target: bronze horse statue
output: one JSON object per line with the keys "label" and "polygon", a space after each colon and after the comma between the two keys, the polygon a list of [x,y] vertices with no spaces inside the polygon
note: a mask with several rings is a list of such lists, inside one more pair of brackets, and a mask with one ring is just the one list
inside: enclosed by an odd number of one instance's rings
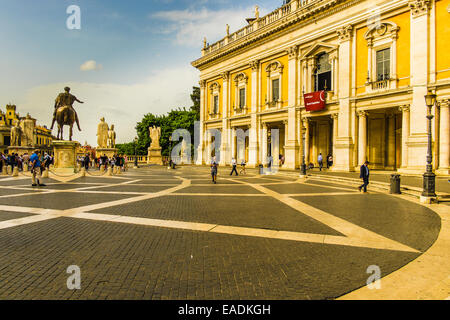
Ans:
{"label": "bronze horse statue", "polygon": [[72,141],[73,129],[73,125],[76,121],[79,131],[81,131],[77,114],[72,104],[76,101],[80,103],[84,103],[76,98],[74,95],[70,94],[70,88],[65,86],[64,90],[65,92],[58,95],[55,101],[54,112],[53,117],[52,124],[50,129],[52,130],[55,122],[56,121],[58,125],[58,129],[57,140],[63,140],[63,128],[65,124],[70,127],[69,137],[69,141]]}
{"label": "bronze horse statue", "polygon": [[[69,130],[69,141],[72,141],[73,130],[73,126],[76,121],[76,115],[75,111],[72,107],[65,105],[67,106],[62,106],[57,109],[56,112],[56,121],[58,126],[58,130],[57,139],[59,140],[63,140],[63,128],[65,125],[70,127]],[[77,121],[78,130],[81,131],[81,130],[79,125]]]}

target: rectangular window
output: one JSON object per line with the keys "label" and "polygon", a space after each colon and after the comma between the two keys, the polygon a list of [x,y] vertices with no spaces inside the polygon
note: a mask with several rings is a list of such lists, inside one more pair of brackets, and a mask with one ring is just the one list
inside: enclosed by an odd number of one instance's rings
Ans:
{"label": "rectangular window", "polygon": [[272,81],[272,101],[278,101],[280,98],[280,84],[279,79],[275,79],[273,80]]}
{"label": "rectangular window", "polygon": [[245,88],[240,88],[239,91],[239,106],[240,108],[244,108],[245,106],[245,102],[246,98],[245,93]]}
{"label": "rectangular window", "polygon": [[376,52],[377,76],[377,81],[381,81],[390,79],[390,48],[386,48],[388,49],[381,50]]}
{"label": "rectangular window", "polygon": [[214,104],[213,108],[214,114],[217,114],[219,110],[219,97],[220,96],[216,95],[214,97]]}

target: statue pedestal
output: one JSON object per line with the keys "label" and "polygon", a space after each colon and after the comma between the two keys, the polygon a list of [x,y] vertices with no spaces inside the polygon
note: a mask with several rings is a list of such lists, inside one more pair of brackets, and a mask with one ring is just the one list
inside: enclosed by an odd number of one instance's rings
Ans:
{"label": "statue pedestal", "polygon": [[97,158],[102,156],[105,155],[109,158],[111,158],[115,155],[117,155],[118,149],[116,148],[97,148],[96,151],[96,156]]}
{"label": "statue pedestal", "polygon": [[6,149],[8,149],[8,153],[16,153],[20,155],[21,156],[25,154],[26,153],[31,156],[31,155],[35,149],[36,150],[38,148],[34,148],[30,146],[10,146]]}
{"label": "statue pedestal", "polygon": [[77,149],[80,144],[75,141],[67,141],[57,140],[53,141],[52,145],[54,149],[54,165],[53,170],[59,173],[77,173],[77,164],[76,159],[77,153]]}
{"label": "statue pedestal", "polygon": [[147,164],[152,164],[163,165],[161,152],[162,148],[154,147],[149,147],[148,150],[148,155]]}

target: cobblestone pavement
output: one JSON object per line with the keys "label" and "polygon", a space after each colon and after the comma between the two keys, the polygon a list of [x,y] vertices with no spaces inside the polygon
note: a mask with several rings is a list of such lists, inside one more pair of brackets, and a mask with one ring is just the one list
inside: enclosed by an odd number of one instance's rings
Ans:
{"label": "cobblestone pavement", "polygon": [[[217,185],[211,184],[208,168],[182,167],[174,170],[153,166],[134,170],[112,177],[90,175],[73,179],[53,177],[46,180],[47,187],[32,188],[29,177],[0,177],[0,299],[333,299],[366,285],[368,266],[378,266],[383,277],[401,268],[427,251],[437,239],[441,228],[441,217],[429,208],[401,198],[375,192],[360,194],[353,187],[319,181],[305,181],[285,176],[260,176],[251,171],[246,175],[230,176],[227,168],[220,168]],[[77,265],[81,273],[81,288],[73,290],[67,288],[68,266]]]}

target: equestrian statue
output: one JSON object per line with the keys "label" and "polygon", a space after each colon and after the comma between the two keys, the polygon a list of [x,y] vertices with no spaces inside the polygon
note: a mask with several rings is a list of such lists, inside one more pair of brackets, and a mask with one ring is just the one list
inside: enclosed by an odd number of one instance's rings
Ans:
{"label": "equestrian statue", "polygon": [[69,135],[69,141],[72,141],[73,129],[73,125],[76,121],[78,128],[78,130],[81,131],[77,114],[72,104],[76,101],[82,104],[85,103],[77,99],[74,95],[70,94],[70,88],[65,86],[64,90],[65,92],[59,94],[55,101],[53,118],[51,128],[52,131],[55,121],[56,121],[58,125],[58,129],[57,140],[63,140],[63,126],[70,126]]}

